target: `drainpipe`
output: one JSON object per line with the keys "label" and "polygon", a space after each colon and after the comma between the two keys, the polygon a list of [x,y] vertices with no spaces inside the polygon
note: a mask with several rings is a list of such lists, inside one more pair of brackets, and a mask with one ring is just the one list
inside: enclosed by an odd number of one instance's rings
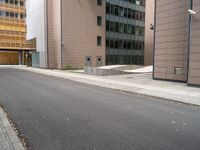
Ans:
{"label": "drainpipe", "polygon": [[[192,32],[191,34],[192,28],[192,15],[190,12],[189,17],[189,29],[188,44],[188,48],[187,63],[187,83],[188,85],[189,77],[189,73],[190,67],[189,69],[190,61],[190,56],[191,46],[191,42]],[[193,8],[193,0],[189,0],[190,2],[190,8],[188,9],[192,10]]]}
{"label": "drainpipe", "polygon": [[153,43],[153,81],[155,78],[154,74],[155,70],[155,48],[156,34],[156,15],[157,5],[156,7],[157,3],[157,0],[154,0],[154,24],[153,28],[154,32]]}
{"label": "drainpipe", "polygon": [[63,17],[63,11],[62,13],[63,9],[63,5],[62,7],[63,3],[63,0],[60,0],[60,22],[61,26],[60,31],[61,29],[61,36],[60,34],[61,38],[61,44],[60,42],[61,46],[61,69],[63,69],[63,49],[64,45],[63,40],[63,19],[62,21]]}
{"label": "drainpipe", "polygon": [[45,57],[46,55],[45,65],[46,63],[45,68],[49,68],[49,46],[48,39],[49,41],[48,36],[48,31],[49,33],[48,26],[48,18],[49,20],[48,16],[48,12],[49,8],[48,9],[49,5],[48,7],[49,3],[48,5],[48,0],[45,0],[44,9],[44,14],[45,18],[44,22],[45,20],[44,26],[45,24],[45,49],[46,53]]}

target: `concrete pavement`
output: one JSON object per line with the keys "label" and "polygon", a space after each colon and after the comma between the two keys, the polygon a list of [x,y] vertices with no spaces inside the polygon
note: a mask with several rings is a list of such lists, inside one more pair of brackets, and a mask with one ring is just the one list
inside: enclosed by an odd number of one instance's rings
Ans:
{"label": "concrete pavement", "polygon": [[200,106],[200,88],[196,87],[188,87],[186,84],[182,83],[171,82],[163,81],[153,80],[151,74],[134,74],[128,75],[110,76],[106,76],[104,77],[89,75],[81,73],[75,73],[67,71],[57,70],[50,70],[46,69],[34,68],[22,66],[4,66],[7,67],[29,71],[42,74],[54,76],[71,80],[84,83],[113,89],[141,94],[160,98],[174,101],[188,104]]}
{"label": "concrete pavement", "polygon": [[0,93],[1,97],[0,101],[4,106],[12,115],[13,120],[16,122],[19,129],[25,136],[32,147],[37,150],[127,150],[184,150],[200,150],[200,145],[199,141],[200,137],[200,109],[189,105],[178,104],[170,101],[164,101],[156,98],[137,95],[100,87],[94,86],[60,78],[14,69],[6,68],[0,68]]}
{"label": "concrete pavement", "polygon": [[0,109],[0,150],[24,150],[24,149],[18,138],[10,124],[7,118],[5,113],[3,111],[1,107]]}

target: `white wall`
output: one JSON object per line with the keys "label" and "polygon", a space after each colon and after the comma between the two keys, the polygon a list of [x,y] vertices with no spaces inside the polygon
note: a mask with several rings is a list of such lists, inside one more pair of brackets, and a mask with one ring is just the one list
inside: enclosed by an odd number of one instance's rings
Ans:
{"label": "white wall", "polygon": [[40,63],[39,67],[43,67],[46,68],[47,66],[47,49],[46,42],[47,38],[46,33],[46,0],[26,0],[26,12],[27,16],[26,20],[27,26],[27,40],[30,40],[36,38],[36,49],[40,54]]}

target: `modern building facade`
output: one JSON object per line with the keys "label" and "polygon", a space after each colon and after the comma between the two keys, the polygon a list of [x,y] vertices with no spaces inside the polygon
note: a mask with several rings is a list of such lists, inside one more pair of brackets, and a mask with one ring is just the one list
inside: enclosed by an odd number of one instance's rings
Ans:
{"label": "modern building facade", "polygon": [[144,63],[144,46],[145,24],[145,0],[106,0],[106,64],[110,65],[119,64],[134,64],[143,65]]}
{"label": "modern building facade", "polygon": [[[172,0],[168,1],[164,0],[156,0],[155,36],[154,74],[154,79],[160,79],[176,81],[186,82],[191,85],[200,85],[200,24],[200,0]],[[187,10],[192,10],[197,13],[192,14]]]}
{"label": "modern building facade", "polygon": [[0,0],[0,64],[2,65],[25,64],[29,63],[30,54],[29,52],[35,49],[34,44],[34,43],[27,41],[26,40],[26,34],[25,13],[25,1],[23,0]]}
{"label": "modern building facade", "polygon": [[133,64],[144,65],[145,21],[145,0],[69,0],[66,1],[62,0],[42,0],[38,1],[32,0],[26,0],[27,14],[27,40],[36,40],[36,45],[37,51],[32,54],[33,58],[33,66],[48,68],[58,68],[63,69],[69,65],[76,68],[81,68],[84,66],[95,66],[119,64]]}
{"label": "modern building facade", "polygon": [[33,66],[39,67],[50,68],[56,68],[63,69],[68,66],[80,68],[86,65],[93,66],[100,66],[105,64],[105,9],[105,4],[103,1],[75,0],[42,0],[38,1],[32,0],[27,0],[26,4],[27,8],[27,32],[28,30],[27,39],[29,40],[36,39],[37,46],[37,52],[33,53]]}

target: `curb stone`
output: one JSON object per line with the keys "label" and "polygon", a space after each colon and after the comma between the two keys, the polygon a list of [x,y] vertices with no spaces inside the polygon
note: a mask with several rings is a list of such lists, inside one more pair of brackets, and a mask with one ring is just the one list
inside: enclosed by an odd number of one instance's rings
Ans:
{"label": "curb stone", "polygon": [[[161,86],[156,89],[150,85],[150,86],[143,85],[139,85],[134,83],[128,83],[121,81],[112,80],[101,78],[97,79],[94,75],[94,78],[90,76],[86,76],[84,75],[71,72],[66,73],[59,70],[51,71],[47,69],[37,68],[28,67],[24,66],[8,66],[9,68],[36,73],[45,75],[50,76],[66,79],[78,82],[97,86],[116,90],[133,93],[142,95],[147,96],[155,97],[161,99],[172,101],[184,104],[188,104],[196,107],[200,107],[200,90],[198,90],[199,92],[192,93],[187,91],[186,90],[187,94],[182,92],[183,93],[179,94],[180,91],[176,91],[176,93],[170,89],[167,89],[167,88],[163,90],[162,86]],[[170,90],[167,93],[166,90]]]}

